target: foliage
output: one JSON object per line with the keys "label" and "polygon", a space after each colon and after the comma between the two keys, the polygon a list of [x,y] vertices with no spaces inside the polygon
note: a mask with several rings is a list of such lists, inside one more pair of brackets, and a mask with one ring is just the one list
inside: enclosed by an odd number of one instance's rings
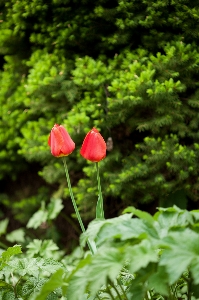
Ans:
{"label": "foliage", "polygon": [[[97,199],[96,177],[92,163],[86,163],[80,156],[79,151],[85,134],[94,126],[98,129],[105,139],[113,142],[107,153],[107,158],[100,163],[101,182],[106,205],[105,210],[108,217],[118,215],[122,209],[128,205],[139,207],[148,202],[158,203],[165,207],[171,205],[180,199],[178,205],[185,208],[191,200],[191,206],[197,207],[199,186],[198,179],[199,138],[198,131],[198,69],[199,57],[198,53],[199,25],[198,12],[199,6],[197,1],[179,0],[141,0],[128,0],[68,1],[52,0],[47,3],[43,0],[19,1],[0,1],[1,12],[0,19],[0,78],[1,82],[0,101],[1,105],[0,116],[2,120],[0,124],[0,182],[1,188],[0,201],[4,205],[0,218],[14,218],[16,222],[11,230],[20,229],[40,206],[43,200],[44,206],[38,213],[44,213],[41,218],[44,223],[47,217],[46,212],[51,198],[68,199],[69,193],[64,180],[64,172],[61,160],[52,157],[47,142],[50,130],[56,122],[65,126],[76,144],[76,150],[67,161],[74,188],[74,193],[84,218],[88,221],[94,216],[93,199]],[[63,207],[71,213],[67,200]],[[28,228],[37,227],[40,223],[35,223]],[[21,240],[24,234],[20,230]],[[27,174],[31,176],[29,180]]]}
{"label": "foliage", "polygon": [[63,299],[116,299],[120,300],[135,299],[199,299],[199,275],[198,262],[199,250],[198,243],[199,233],[198,228],[199,214],[198,210],[189,211],[180,209],[176,206],[166,208],[159,208],[153,217],[149,214],[133,207],[128,207],[121,216],[112,219],[102,220],[95,220],[90,223],[86,232],[82,234],[80,243],[84,248],[87,238],[96,240],[98,251],[93,256],[87,252],[76,250],[73,254],[66,256],[59,261],[55,261],[51,258],[30,257],[24,251],[22,255],[20,246],[10,247],[1,254],[0,293],[2,299],[40,300]]}

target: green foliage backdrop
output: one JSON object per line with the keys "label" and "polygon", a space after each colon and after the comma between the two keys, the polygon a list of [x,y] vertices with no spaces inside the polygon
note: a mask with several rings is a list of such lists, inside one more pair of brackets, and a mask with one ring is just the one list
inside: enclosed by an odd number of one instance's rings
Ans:
{"label": "green foliage backdrop", "polygon": [[[1,108],[0,113],[0,175],[2,190],[0,197],[2,204],[10,209],[20,219],[19,210],[24,209],[23,222],[27,221],[34,211],[40,207],[41,200],[48,202],[51,196],[68,199],[68,192],[64,177],[62,161],[51,156],[47,143],[49,133],[55,122],[64,125],[76,143],[76,151],[67,158],[76,198],[85,218],[93,217],[95,200],[97,197],[95,168],[80,157],[79,150],[85,134],[94,126],[99,129],[106,140],[113,140],[113,150],[107,152],[107,158],[100,163],[100,169],[107,217],[115,215],[126,205],[138,205],[153,202],[166,206],[176,201],[182,194],[180,206],[186,206],[186,200],[198,201],[199,197],[198,165],[199,157],[199,89],[199,53],[198,49],[199,31],[199,1],[181,0],[162,0],[150,1],[126,0],[68,1],[52,0],[47,2],[43,0],[0,1],[0,47],[1,63],[0,80],[1,84],[0,95]],[[27,172],[34,177],[24,184],[29,187],[28,193],[24,191],[24,185],[20,191],[19,182],[20,178],[25,179]],[[11,194],[10,186],[16,182],[17,194],[14,187]],[[40,182],[33,188],[33,180]]]}

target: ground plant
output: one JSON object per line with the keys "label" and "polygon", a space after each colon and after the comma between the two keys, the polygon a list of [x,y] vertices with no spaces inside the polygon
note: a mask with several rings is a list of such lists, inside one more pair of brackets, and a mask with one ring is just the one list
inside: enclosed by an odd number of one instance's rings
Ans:
{"label": "ground plant", "polygon": [[[104,219],[103,196],[100,180],[99,164],[106,156],[106,143],[98,130],[94,128],[89,131],[85,138],[80,151],[81,155],[96,165],[98,196],[95,202],[96,217],[88,226],[86,231],[75,201],[71,186],[67,163],[69,159],[68,155],[75,149],[75,144],[66,130],[62,125],[55,124],[51,131],[48,141],[52,155],[58,159],[62,159],[71,198],[82,233],[79,246],[69,255],[64,255],[52,240],[43,240],[35,239],[29,242],[24,250],[20,245],[15,245],[1,252],[0,263],[0,296],[2,300],[12,299],[25,300],[49,300],[66,299],[76,300],[113,299],[122,300],[133,299],[137,300],[146,299],[199,299],[199,210],[186,211],[175,206],[166,208],[159,207],[153,216],[132,206],[126,208],[121,216],[109,219]],[[6,226],[2,221],[0,225],[2,233]],[[41,217],[36,215],[32,217],[35,221]]]}

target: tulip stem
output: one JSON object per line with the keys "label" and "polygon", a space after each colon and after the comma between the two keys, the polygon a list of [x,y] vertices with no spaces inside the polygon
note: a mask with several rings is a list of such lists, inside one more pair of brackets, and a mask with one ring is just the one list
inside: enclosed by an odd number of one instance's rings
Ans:
{"label": "tulip stem", "polygon": [[100,178],[99,171],[99,165],[97,161],[96,164],[96,170],[97,174],[98,190],[98,199],[96,209],[96,219],[105,219],[104,216],[103,199],[101,188]]}
{"label": "tulip stem", "polygon": [[[66,162],[65,156],[64,158],[63,156],[63,160],[65,172],[68,185],[70,195],[75,212],[80,225],[81,229],[83,233],[86,231],[80,215],[75,201],[71,185],[68,169]],[[87,240],[88,246],[92,254],[96,253],[96,246],[94,241],[90,241],[89,239]]]}

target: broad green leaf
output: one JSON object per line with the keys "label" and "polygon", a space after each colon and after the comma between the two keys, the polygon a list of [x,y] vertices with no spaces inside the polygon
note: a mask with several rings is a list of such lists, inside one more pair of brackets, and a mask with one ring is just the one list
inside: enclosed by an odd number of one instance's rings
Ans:
{"label": "broad green leaf", "polygon": [[127,293],[127,299],[139,300],[144,299],[145,291],[146,290],[144,286],[145,285],[139,284],[132,284],[129,289]]}
{"label": "broad green leaf", "polygon": [[25,233],[23,228],[18,228],[20,229],[17,229],[13,231],[6,235],[6,239],[10,242],[12,243],[15,242],[23,243],[25,240],[25,236],[24,238]]}
{"label": "broad green leaf", "polygon": [[199,284],[199,256],[195,257],[192,261],[189,269],[190,269],[194,282],[195,286],[197,284]]}
{"label": "broad green leaf", "polygon": [[64,284],[63,278],[64,270],[62,269],[58,269],[50,278],[49,280],[45,282],[38,294],[34,295],[29,299],[32,300],[46,300],[49,294],[53,291],[60,287]]}
{"label": "broad green leaf", "polygon": [[128,207],[122,212],[125,213],[131,213],[142,219],[143,219],[149,222],[149,223],[153,223],[154,221],[153,217],[148,213],[135,208],[136,207]]}
{"label": "broad green leaf", "polygon": [[158,256],[155,250],[151,245],[151,244],[148,240],[144,240],[140,242],[142,243],[132,246],[126,247],[125,252],[125,257],[129,263],[129,268],[131,273],[134,273],[138,271],[139,269],[144,268],[151,262],[157,262],[158,260]]}
{"label": "broad green leaf", "polygon": [[[163,246],[165,243],[165,248],[162,255],[160,259],[160,266],[165,266],[167,271],[169,280],[168,279],[169,284],[173,284],[181,275],[197,258],[199,254],[199,245],[198,241],[199,239],[199,235],[193,231],[189,229],[185,229],[184,231],[171,232],[168,237],[165,237],[162,242]],[[198,272],[197,270],[194,272]]]}
{"label": "broad green leaf", "polygon": [[0,222],[0,236],[6,233],[7,228],[9,221],[7,218],[1,221]]}
{"label": "broad green leaf", "polygon": [[107,276],[110,280],[114,281],[118,275],[124,265],[124,261],[125,259],[124,255],[119,249],[111,248],[106,249],[104,248],[102,252],[96,255],[93,259],[87,275],[88,280],[91,291],[91,295],[92,295],[96,294],[99,289],[104,285],[107,283]]}
{"label": "broad green leaf", "polygon": [[80,261],[76,267],[76,268],[65,282],[67,284],[67,288],[64,289],[66,289],[67,299],[80,300],[81,300],[82,295],[84,295],[86,288],[86,287],[88,284],[88,280],[89,274],[88,276],[89,267],[91,263],[92,259],[91,255],[87,255],[85,258]]}
{"label": "broad green leaf", "polygon": [[146,222],[147,221],[136,218],[132,218],[134,219],[121,220],[121,219],[116,222],[109,224],[108,222],[104,224],[101,228],[98,233],[97,239],[97,243],[98,245],[102,245],[107,241],[109,242],[115,239],[119,239],[123,241],[131,239],[141,239],[144,237],[150,236],[152,238],[158,238],[157,232],[156,231],[150,223],[146,223]]}
{"label": "broad green leaf", "polygon": [[51,199],[50,203],[49,203],[47,208],[48,212],[47,220],[48,219],[53,220],[53,218],[54,220],[63,208],[65,206],[62,204],[62,200],[58,198],[59,199]]}
{"label": "broad green leaf", "polygon": [[49,213],[45,210],[40,209],[39,211],[35,212],[31,218],[29,220],[27,224],[27,228],[32,228],[36,229],[43,223],[47,221],[48,214]]}
{"label": "broad green leaf", "polygon": [[113,225],[121,222],[124,220],[129,220],[131,219],[131,215],[129,214],[124,214],[124,215],[114,218],[106,220],[93,220],[88,226],[88,228],[84,234],[83,233],[81,239],[83,244],[87,242],[85,241],[89,238],[92,240],[94,240],[97,236],[101,228],[102,227],[106,224],[113,224]]}
{"label": "broad green leaf", "polygon": [[157,271],[152,274],[148,279],[149,287],[162,295],[167,296],[168,296],[169,292],[168,277],[165,267],[159,265]]}
{"label": "broad green leaf", "polygon": [[156,217],[157,222],[155,222],[155,227],[159,233],[160,237],[162,238],[167,235],[169,230],[181,227],[184,228],[188,225],[190,224],[190,225],[194,224],[194,220],[192,215],[186,210],[182,210],[174,206],[175,207],[166,209],[162,209],[160,210],[162,211],[157,213],[155,219]]}
{"label": "broad green leaf", "polygon": [[116,218],[115,218],[102,221],[98,220],[92,221],[89,225],[86,233],[82,234],[81,239],[82,246],[84,245],[88,237],[91,237],[91,239],[96,239],[97,245],[103,245],[105,241],[110,241],[117,238],[123,241],[128,239],[139,238],[140,235],[148,235],[153,238],[158,238],[158,234],[152,225],[144,220],[138,219],[132,219],[130,214],[125,214],[121,216]]}
{"label": "broad green leaf", "polygon": [[194,210],[190,211],[190,214],[193,215],[195,220],[198,221],[199,221],[199,210]]}

